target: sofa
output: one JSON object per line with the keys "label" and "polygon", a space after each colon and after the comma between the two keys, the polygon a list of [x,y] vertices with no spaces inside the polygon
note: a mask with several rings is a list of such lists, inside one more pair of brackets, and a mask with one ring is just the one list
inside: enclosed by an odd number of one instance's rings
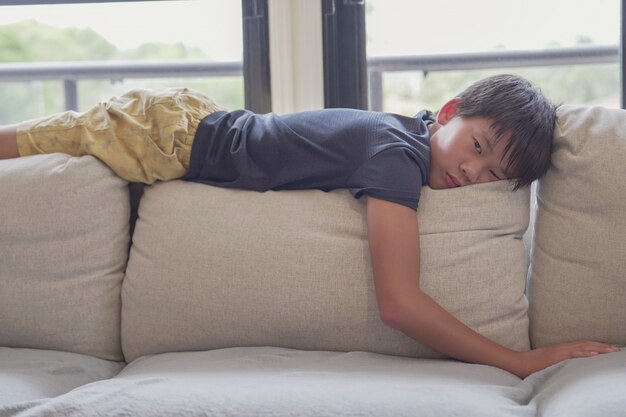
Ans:
{"label": "sofa", "polygon": [[[609,417],[626,416],[626,350],[561,362],[522,379],[499,368],[460,362],[433,351],[382,323],[378,312],[369,257],[364,203],[343,190],[327,192],[312,190],[254,192],[176,181],[143,186],[125,183],[95,158],[50,154],[0,161],[0,416],[481,416],[520,416]],[[559,107],[551,169],[537,184],[512,192],[509,182],[496,182],[446,190],[424,189],[419,208],[422,289],[463,322],[510,349],[523,350],[582,338],[626,345],[626,117],[625,111],[572,105]]]}

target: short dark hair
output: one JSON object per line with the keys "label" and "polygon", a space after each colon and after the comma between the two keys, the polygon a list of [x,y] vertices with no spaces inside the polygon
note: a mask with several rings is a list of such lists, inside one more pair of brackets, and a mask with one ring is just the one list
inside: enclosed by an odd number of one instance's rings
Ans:
{"label": "short dark hair", "polygon": [[515,182],[514,190],[529,185],[544,174],[549,168],[556,117],[556,106],[535,86],[527,80],[518,76],[505,74],[489,77],[474,83],[458,95],[456,115],[463,117],[483,117],[489,119],[496,134],[496,141],[510,133],[510,139],[505,147],[504,156],[508,155],[509,159],[505,170]]}

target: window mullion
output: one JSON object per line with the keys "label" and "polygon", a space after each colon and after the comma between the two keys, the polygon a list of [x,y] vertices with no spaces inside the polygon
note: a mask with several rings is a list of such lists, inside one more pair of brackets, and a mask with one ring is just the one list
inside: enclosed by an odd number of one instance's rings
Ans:
{"label": "window mullion", "polygon": [[367,66],[365,44],[365,7],[364,0],[323,0],[322,12],[323,16],[324,62],[324,83],[325,107],[341,107],[363,109],[368,109],[368,99]]}
{"label": "window mullion", "polygon": [[269,50],[268,17],[268,0],[242,0],[243,30],[243,55],[245,102],[245,108],[257,113],[266,113],[271,111],[271,104]]}

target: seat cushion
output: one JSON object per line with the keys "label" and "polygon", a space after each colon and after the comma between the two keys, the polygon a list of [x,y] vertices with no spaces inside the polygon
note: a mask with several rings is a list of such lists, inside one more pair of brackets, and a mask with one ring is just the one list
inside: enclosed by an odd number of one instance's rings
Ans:
{"label": "seat cushion", "polygon": [[626,342],[626,240],[626,111],[580,106],[562,106],[558,112],[551,169],[539,182],[537,189],[537,210],[529,281],[530,291],[531,340],[534,347],[584,338],[619,344]]}
{"label": "seat cushion", "polygon": [[122,360],[120,344],[120,289],[127,258],[129,239],[129,200],[127,183],[119,178],[107,167],[91,156],[73,158],[63,154],[50,154],[0,161],[0,290],[0,346],[59,350],[84,354],[110,360]]}
{"label": "seat cushion", "polygon": [[555,365],[531,376],[523,382],[533,385],[535,394],[530,402],[531,406],[538,411],[536,415],[543,417],[591,417],[622,416],[626,414],[626,350],[622,348],[620,352],[599,355],[594,357],[569,360]]}
{"label": "seat cushion", "polygon": [[19,404],[24,416],[92,416],[119,415],[122,409],[124,416],[148,416],[265,415],[274,417],[303,416],[327,416],[418,417],[423,416],[506,417],[590,417],[623,416],[626,404],[626,351],[582,359],[568,360],[538,372],[523,380],[498,368],[449,360],[397,357],[365,352],[338,352],[302,351],[271,347],[221,349],[201,352],[166,353],[138,358],[111,379],[96,381],[55,398]]}
{"label": "seat cushion", "polygon": [[111,378],[119,373],[126,363],[113,362],[79,354],[48,350],[0,347],[0,416],[7,416],[29,408],[41,403],[46,399],[58,396],[80,386],[99,380]]}
{"label": "seat cushion", "polygon": [[[122,345],[127,362],[145,354],[242,346],[274,346],[312,350],[352,351],[361,350],[389,354],[422,357],[441,356],[382,323],[378,311],[368,249],[364,201],[355,199],[345,189],[328,192],[314,190],[257,192],[218,188],[201,184],[176,181],[147,187],[141,202],[127,271],[122,290]],[[487,336],[514,349],[528,349],[527,302],[524,295],[526,267],[524,246],[521,237],[528,224],[529,194],[527,189],[512,193],[508,183],[500,182],[447,190],[424,189],[418,213],[421,236],[421,287],[465,323]]]}
{"label": "seat cushion", "polygon": [[528,386],[517,387],[520,380],[513,375],[496,368],[450,361],[403,358],[363,352],[340,353],[336,352],[304,351],[267,347],[253,348],[234,348],[204,352],[171,353],[141,358],[130,364],[115,378],[94,383],[29,409],[27,415],[64,416],[95,416],[118,415],[122,409],[125,416],[159,416],[182,415],[189,417],[213,415],[226,416],[361,416],[384,417],[451,415],[474,417],[528,416],[527,408],[516,403],[529,397],[532,391]]}
{"label": "seat cushion", "polygon": [[365,352],[338,352],[302,351],[271,347],[221,349],[202,352],[167,353],[139,358],[111,379],[94,382],[51,400],[30,405],[26,416],[94,416],[119,415],[122,409],[125,416],[156,416],[183,415],[188,417],[212,415],[228,416],[259,415],[277,417],[300,416],[338,416],[406,417],[449,416],[480,417],[532,417],[591,417],[622,416],[626,407],[626,351],[589,358],[568,360],[543,370],[523,380],[498,368],[449,360],[397,357]]}

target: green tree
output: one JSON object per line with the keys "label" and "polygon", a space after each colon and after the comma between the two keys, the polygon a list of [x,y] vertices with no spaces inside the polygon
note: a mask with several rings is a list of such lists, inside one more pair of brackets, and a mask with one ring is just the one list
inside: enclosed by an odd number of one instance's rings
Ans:
{"label": "green tree", "polygon": [[162,59],[166,60],[169,59],[208,59],[207,55],[199,48],[192,48],[188,47],[179,41],[178,43],[168,44],[146,43],[139,46],[139,47],[120,52],[118,55],[121,59],[139,60]]}
{"label": "green tree", "polygon": [[[128,50],[119,50],[95,31],[90,29],[68,28],[58,28],[32,20],[0,26],[0,62],[96,61],[117,60],[162,60],[209,59],[201,49],[189,47],[181,43],[165,44],[147,43]],[[184,86],[203,91],[226,108],[243,108],[243,80],[239,77],[219,78],[204,78],[145,80],[89,80],[79,81],[79,110],[84,110],[92,104],[137,87],[150,88]],[[64,91],[61,81],[34,81],[28,82],[0,83],[0,125],[59,112],[64,110]]]}
{"label": "green tree", "polygon": [[29,49],[23,42],[18,35],[11,30],[2,30],[0,33],[0,62],[8,62],[31,61],[34,57]]}
{"label": "green tree", "polygon": [[94,31],[90,29],[66,28],[59,28],[39,23],[33,20],[29,20],[0,27],[0,39],[4,38],[9,40],[9,45],[13,47],[8,55],[4,55],[4,46],[0,55],[1,62],[18,61],[22,62],[43,61],[65,61],[98,60],[113,59],[117,53],[116,47],[107,41]]}

